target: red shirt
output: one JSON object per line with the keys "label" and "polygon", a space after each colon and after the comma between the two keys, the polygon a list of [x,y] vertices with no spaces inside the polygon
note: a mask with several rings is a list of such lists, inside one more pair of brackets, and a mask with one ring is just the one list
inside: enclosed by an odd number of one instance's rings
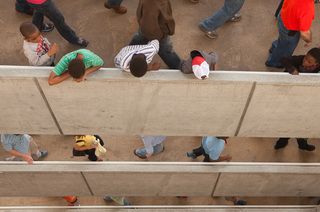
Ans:
{"label": "red shirt", "polygon": [[314,15],[315,13],[314,0],[285,0],[282,7],[281,12],[281,14],[282,20],[286,28],[290,30],[301,31],[307,31],[311,28],[312,21],[315,17]]}

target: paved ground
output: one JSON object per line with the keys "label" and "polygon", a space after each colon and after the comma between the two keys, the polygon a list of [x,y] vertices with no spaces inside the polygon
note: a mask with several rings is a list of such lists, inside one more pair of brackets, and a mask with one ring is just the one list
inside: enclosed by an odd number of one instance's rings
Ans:
{"label": "paved ground", "polygon": [[[219,55],[218,69],[223,70],[266,71],[283,71],[279,69],[267,68],[264,63],[268,56],[268,50],[273,40],[277,38],[276,19],[273,15],[280,0],[247,0],[240,12],[243,16],[242,20],[235,23],[229,22],[218,30],[219,38],[215,39],[209,39],[197,28],[197,24],[205,18],[210,16],[223,5],[223,0],[200,0],[199,4],[195,4],[188,0],[171,0],[176,24],[176,32],[172,39],[176,51],[182,59],[187,59],[190,51],[194,49],[199,49],[207,52],[216,51]],[[117,14],[103,7],[103,0],[76,0],[77,4],[70,0],[54,0],[56,4],[64,15],[67,23],[74,29],[78,36],[88,39],[90,43],[88,49],[94,52],[104,60],[104,67],[114,67],[113,59],[122,47],[128,45],[134,32],[139,28],[135,16],[138,0],[124,0],[122,5],[128,7],[128,13],[123,15]],[[291,139],[288,146],[282,150],[276,151],[272,148],[277,138],[230,138],[223,154],[231,154],[234,162],[320,162],[320,156],[316,153],[320,148],[319,139],[310,139],[309,143],[315,145],[317,149],[313,152],[306,152],[298,149],[296,141]],[[0,5],[1,10],[0,19],[1,41],[0,65],[29,65],[23,53],[22,48],[23,39],[19,31],[20,24],[25,21],[31,21],[31,17],[14,11],[14,0],[1,0]],[[144,147],[141,139],[137,136],[112,136],[102,135],[108,152],[101,158],[111,161],[141,161],[133,155],[133,149]],[[88,160],[84,157],[80,158],[72,158],[72,147],[75,139],[71,136],[32,135],[40,148],[49,150],[49,155],[43,160],[52,161],[63,161]],[[145,161],[191,161],[186,156],[186,152],[200,145],[201,137],[168,137],[164,143],[166,150],[159,155],[153,156]],[[231,204],[222,198],[200,197],[191,197],[187,199],[179,199],[175,197],[128,197],[129,201],[136,205],[163,204]],[[62,198],[9,198],[1,197],[0,205],[67,205]],[[245,197],[249,204],[317,204],[317,198],[261,198]],[[51,43],[56,43],[60,46],[60,50],[57,54],[57,61],[65,54],[78,48],[64,40],[56,30],[49,33],[43,33],[43,36],[48,38]],[[316,14],[316,18],[313,22],[312,30],[314,41],[313,45],[307,49],[303,47],[304,41],[300,42],[294,54],[304,54],[313,47],[319,46],[320,42],[316,38],[320,36],[319,19],[320,14]],[[101,205],[106,204],[101,197],[80,197],[78,202],[82,205]],[[9,155],[0,147],[0,161]],[[160,60],[157,55],[153,61]],[[166,64],[162,64],[161,68],[166,68]],[[320,3],[316,8],[320,7]]]}

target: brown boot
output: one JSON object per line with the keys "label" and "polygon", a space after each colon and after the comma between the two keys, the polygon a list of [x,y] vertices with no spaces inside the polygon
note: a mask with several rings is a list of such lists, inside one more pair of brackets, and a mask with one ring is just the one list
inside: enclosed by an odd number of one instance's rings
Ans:
{"label": "brown boot", "polygon": [[119,14],[123,14],[127,12],[127,9],[126,8],[122,6],[116,7],[114,7],[110,5],[106,2],[105,1],[104,6],[108,9],[114,9],[115,12]]}

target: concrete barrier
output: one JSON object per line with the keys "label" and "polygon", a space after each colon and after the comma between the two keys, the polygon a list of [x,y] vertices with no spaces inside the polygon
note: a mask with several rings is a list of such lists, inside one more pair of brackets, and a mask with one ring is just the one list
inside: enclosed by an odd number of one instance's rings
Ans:
{"label": "concrete barrier", "polygon": [[140,134],[147,135],[202,136],[211,135],[253,137],[277,137],[281,136],[319,138],[320,132],[317,127],[320,114],[316,109],[320,102],[320,75],[312,74],[293,76],[285,73],[239,72],[215,71],[210,74],[210,78],[203,81],[197,79],[192,75],[185,75],[177,71],[162,70],[148,73],[142,78],[135,78],[129,73],[125,73],[117,69],[102,69],[89,75],[84,82],[76,83],[69,79],[57,85],[49,86],[47,81],[52,68],[16,66],[0,66],[0,96],[1,100],[0,109],[0,133],[61,134],[71,135],[83,134],[133,135]]}
{"label": "concrete barrier", "polygon": [[319,181],[320,173],[320,163],[312,163],[283,164],[275,163],[211,163],[157,162],[153,163],[139,162],[103,162],[99,163],[87,162],[35,162],[33,166],[22,162],[0,162],[1,187],[0,196],[4,197],[13,196],[103,196],[107,195],[114,196],[225,196],[256,196],[287,197],[291,196],[320,197],[320,185]]}
{"label": "concrete barrier", "polygon": [[35,206],[19,207],[0,207],[0,212],[5,212],[9,211],[12,212],[23,211],[28,210],[28,212],[35,212],[40,211],[47,212],[71,212],[75,211],[80,212],[117,212],[138,211],[137,210],[144,212],[186,212],[221,212],[257,212],[255,211],[264,212],[320,212],[319,208],[316,206],[267,206],[269,205],[261,206],[205,206],[194,205],[182,206],[164,206],[160,205],[158,206],[130,206],[130,208],[126,208],[121,206],[113,207],[115,206],[84,206],[76,207],[78,206],[71,207],[67,207],[59,206],[61,207],[47,206],[48,207],[43,206],[33,207]]}

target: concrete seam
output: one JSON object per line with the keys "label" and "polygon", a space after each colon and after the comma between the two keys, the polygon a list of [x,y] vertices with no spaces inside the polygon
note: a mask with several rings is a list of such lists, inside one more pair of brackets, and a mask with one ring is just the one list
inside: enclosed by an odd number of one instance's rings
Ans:
{"label": "concrete seam", "polygon": [[219,181],[221,174],[221,172],[219,172],[216,182],[211,195],[213,198],[213,195],[215,191]]}
{"label": "concrete seam", "polygon": [[52,117],[61,135],[62,133],[63,135],[63,132],[53,112],[52,108],[51,108],[49,103],[39,83],[37,78],[35,76],[34,80],[42,97]]}
{"label": "concrete seam", "polygon": [[88,183],[83,173],[84,172],[80,172],[89,190],[92,196],[94,196],[93,192],[92,192],[91,188]]}
{"label": "concrete seam", "polygon": [[239,132],[241,127],[247,111],[250,103],[253,96],[254,90],[255,92],[256,82],[253,82],[253,84],[250,92],[245,106],[241,117],[237,128],[234,136],[237,136]]}

